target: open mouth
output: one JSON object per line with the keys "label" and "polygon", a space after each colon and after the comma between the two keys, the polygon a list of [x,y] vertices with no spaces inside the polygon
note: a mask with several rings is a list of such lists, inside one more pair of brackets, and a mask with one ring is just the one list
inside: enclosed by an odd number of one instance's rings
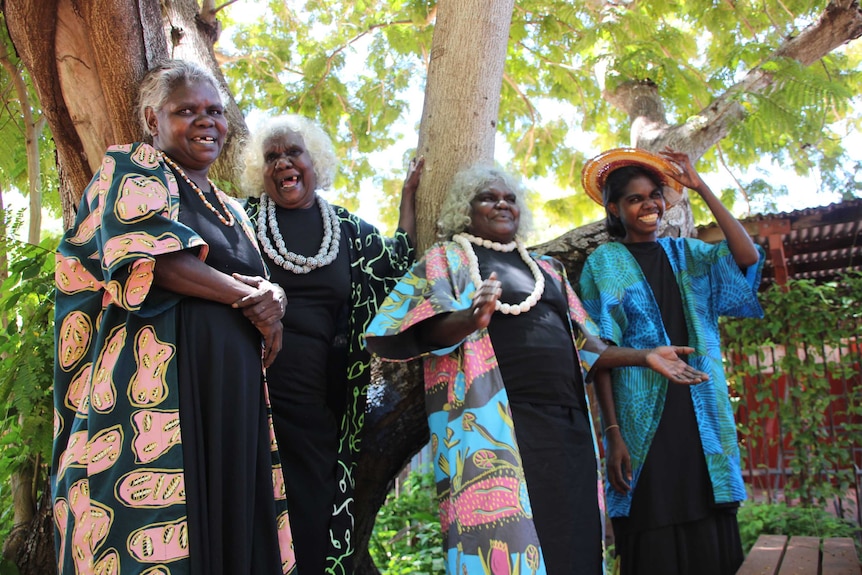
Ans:
{"label": "open mouth", "polygon": [[299,181],[299,176],[294,175],[283,178],[280,182],[279,185],[281,189],[293,189],[298,185]]}
{"label": "open mouth", "polygon": [[213,145],[217,143],[216,138],[209,136],[205,136],[203,137],[198,137],[192,138],[192,142],[208,145]]}
{"label": "open mouth", "polygon": [[658,218],[659,217],[657,213],[652,213],[654,214],[648,214],[644,216],[639,217],[638,219],[642,222],[649,224],[653,224],[657,222]]}

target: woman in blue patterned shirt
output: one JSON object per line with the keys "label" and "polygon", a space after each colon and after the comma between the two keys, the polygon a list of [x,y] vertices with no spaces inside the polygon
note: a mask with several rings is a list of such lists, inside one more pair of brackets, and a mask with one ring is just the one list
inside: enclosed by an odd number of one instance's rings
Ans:
{"label": "woman in blue patterned shirt", "polygon": [[[606,207],[608,232],[615,241],[601,246],[588,257],[580,282],[584,307],[599,326],[601,338],[618,345],[642,349],[671,344],[695,348],[687,361],[711,379],[694,385],[669,385],[667,379],[652,371],[637,367],[625,367],[596,375],[597,392],[604,419],[608,477],[607,502],[615,533],[615,546],[623,574],[734,574],[743,559],[736,516],[739,502],[745,498],[734,419],[722,365],[718,323],[719,315],[762,317],[757,294],[763,262],[762,254],[742,227],[698,175],[686,154],[667,149],[658,156],[636,149],[616,149],[599,155],[584,166],[583,181],[586,192]],[[727,240],[711,245],[695,239],[657,237],[666,206],[679,198],[684,186],[696,191],[710,208]]]}

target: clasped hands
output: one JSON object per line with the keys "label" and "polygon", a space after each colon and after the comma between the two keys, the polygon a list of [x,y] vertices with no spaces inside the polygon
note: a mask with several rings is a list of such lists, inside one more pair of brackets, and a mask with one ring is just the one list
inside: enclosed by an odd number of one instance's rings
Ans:
{"label": "clasped hands", "polygon": [[253,292],[244,296],[232,304],[232,307],[241,309],[243,313],[260,332],[264,340],[263,364],[265,368],[271,365],[282,347],[282,334],[283,326],[281,320],[285,312],[287,299],[283,288],[259,276],[250,276],[234,273],[231,277],[256,289]]}

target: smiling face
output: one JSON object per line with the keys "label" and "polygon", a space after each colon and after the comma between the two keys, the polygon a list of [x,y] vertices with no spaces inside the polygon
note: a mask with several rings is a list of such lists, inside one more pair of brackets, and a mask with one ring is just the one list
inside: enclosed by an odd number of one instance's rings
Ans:
{"label": "smiling face", "polygon": [[507,243],[513,241],[519,229],[520,210],[516,202],[516,195],[501,180],[495,180],[476,194],[470,202],[471,210],[470,214],[471,222],[466,231],[476,236],[496,242]]}
{"label": "smiling face", "polygon": [[163,151],[175,161],[192,177],[201,176],[205,177],[211,164],[217,159],[224,144],[228,126],[219,92],[208,82],[203,81],[190,83],[183,82],[176,86],[158,110],[147,108],[146,113],[147,124],[153,137],[153,146]]}
{"label": "smiling face", "polygon": [[311,156],[307,150],[301,134],[286,131],[286,134],[276,135],[264,141],[263,147],[264,163],[264,192],[279,206],[286,209],[308,208],[314,205],[317,183]]}
{"label": "smiling face", "polygon": [[619,200],[608,204],[608,210],[621,220],[626,233],[622,239],[623,243],[632,243],[652,241],[656,241],[659,224],[665,211],[665,204],[662,187],[645,175],[639,175],[632,178],[624,188]]}

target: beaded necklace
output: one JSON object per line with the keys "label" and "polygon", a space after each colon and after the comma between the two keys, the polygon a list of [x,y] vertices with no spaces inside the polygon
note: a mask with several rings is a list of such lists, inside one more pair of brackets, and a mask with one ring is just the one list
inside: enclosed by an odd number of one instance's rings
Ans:
{"label": "beaded necklace", "polygon": [[[317,254],[311,257],[306,257],[287,250],[276,219],[276,204],[265,193],[260,196],[260,208],[257,219],[258,229],[257,235],[263,250],[271,260],[286,270],[296,274],[306,274],[313,270],[330,264],[335,260],[339,252],[341,229],[337,214],[332,206],[321,197],[315,194],[315,198],[321,213],[324,227],[324,233],[320,248]],[[273,247],[267,234],[268,227],[278,250]]]}
{"label": "beaded necklace", "polygon": [[209,178],[206,178],[213,191],[216,198],[227,216],[226,218],[208,201],[204,193],[186,174],[180,166],[162,151],[158,151],[160,155],[168,165],[178,173],[189,186],[193,189],[204,204],[225,226],[230,227],[234,226],[235,220],[234,215],[228,208],[220,196],[221,192]]}
{"label": "beaded necklace", "polygon": [[535,286],[531,294],[523,301],[517,304],[511,304],[501,303],[498,299],[495,303],[495,310],[508,315],[516,315],[527,312],[536,305],[543,294],[545,286],[544,277],[538,265],[529,254],[522,241],[518,238],[506,244],[494,242],[465,233],[461,233],[453,235],[453,240],[463,248],[467,256],[471,278],[477,289],[481,285],[482,281],[479,271],[478,259],[474,250],[472,244],[480,245],[501,252],[510,252],[517,248],[519,254],[530,270],[535,280]]}

